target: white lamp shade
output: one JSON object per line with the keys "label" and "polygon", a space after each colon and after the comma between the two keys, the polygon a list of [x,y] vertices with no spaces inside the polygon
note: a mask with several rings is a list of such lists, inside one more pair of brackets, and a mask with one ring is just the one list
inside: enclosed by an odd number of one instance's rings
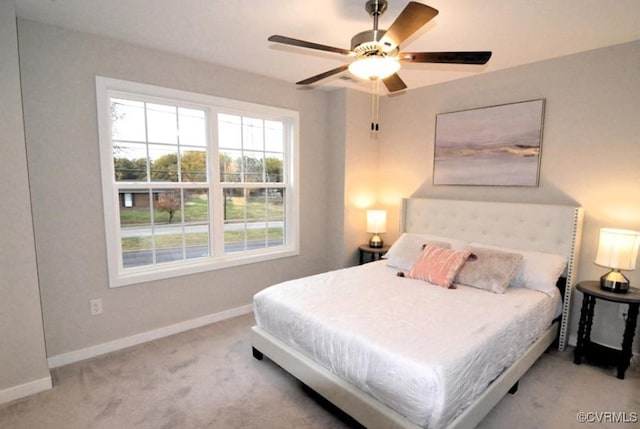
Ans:
{"label": "white lamp shade", "polygon": [[386,210],[367,210],[367,232],[372,233],[382,233],[386,232]]}
{"label": "white lamp shade", "polygon": [[634,270],[636,266],[637,257],[640,246],[640,232],[619,229],[607,228],[602,228],[600,232],[598,250],[595,260],[595,264],[609,268],[624,270]]}
{"label": "white lamp shade", "polygon": [[396,59],[392,58],[377,56],[370,57],[359,59],[351,63],[348,68],[351,73],[362,79],[384,79],[397,72],[400,68],[400,64]]}

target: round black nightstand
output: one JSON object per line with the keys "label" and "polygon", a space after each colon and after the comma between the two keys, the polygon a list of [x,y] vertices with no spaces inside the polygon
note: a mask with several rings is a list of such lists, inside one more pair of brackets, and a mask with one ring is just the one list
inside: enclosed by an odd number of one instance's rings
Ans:
{"label": "round black nightstand", "polygon": [[[640,289],[630,287],[627,293],[614,293],[601,289],[599,281],[584,281],[577,284],[577,289],[584,294],[579,325],[577,345],[574,351],[574,364],[581,364],[583,356],[597,363],[614,363],[617,368],[617,378],[624,379],[625,370],[629,367],[632,354],[632,347],[640,305]],[[596,299],[601,299],[622,304],[628,304],[629,308],[627,316],[625,330],[623,335],[622,350],[617,350],[591,342],[590,338]]]}
{"label": "round black nightstand", "polygon": [[359,261],[360,265],[365,263],[364,257],[365,253],[370,255],[370,262],[381,259],[382,256],[389,250],[390,246],[386,245],[379,248],[375,248],[371,247],[367,244],[363,244],[359,246]]}

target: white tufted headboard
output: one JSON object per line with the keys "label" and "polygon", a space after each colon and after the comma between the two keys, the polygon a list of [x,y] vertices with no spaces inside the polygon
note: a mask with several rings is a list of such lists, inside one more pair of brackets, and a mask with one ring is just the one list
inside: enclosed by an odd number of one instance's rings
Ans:
{"label": "white tufted headboard", "polygon": [[568,264],[566,272],[567,284],[564,295],[563,306],[563,314],[559,337],[559,349],[563,350],[566,346],[571,293],[576,281],[578,257],[582,229],[583,209],[575,206],[451,200],[416,198],[403,199],[400,232],[426,233],[457,238],[472,242],[478,242],[511,248],[559,254],[567,257]]}

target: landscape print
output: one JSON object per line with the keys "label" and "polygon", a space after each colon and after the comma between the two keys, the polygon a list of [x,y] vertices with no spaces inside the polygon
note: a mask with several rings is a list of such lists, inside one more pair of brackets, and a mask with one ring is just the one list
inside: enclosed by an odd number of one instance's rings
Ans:
{"label": "landscape print", "polygon": [[463,111],[440,114],[436,115],[436,125],[433,184],[438,185],[528,186],[538,186],[543,117],[544,111],[544,99],[535,100]]}

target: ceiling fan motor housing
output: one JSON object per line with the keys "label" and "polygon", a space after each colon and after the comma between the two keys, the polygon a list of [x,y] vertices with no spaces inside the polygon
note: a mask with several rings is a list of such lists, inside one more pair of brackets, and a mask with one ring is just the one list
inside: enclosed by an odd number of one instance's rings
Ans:
{"label": "ceiling fan motor housing", "polygon": [[380,42],[387,30],[378,30],[378,19],[386,10],[388,5],[386,0],[368,0],[365,6],[366,10],[373,19],[373,29],[361,32],[355,35],[351,40],[351,49],[358,57],[381,56],[385,56],[391,53],[393,46],[383,46]]}
{"label": "ceiling fan motor housing", "polygon": [[386,32],[386,30],[366,30],[355,35],[351,40],[351,50],[358,56],[368,56],[378,54],[381,49],[380,41]]}

